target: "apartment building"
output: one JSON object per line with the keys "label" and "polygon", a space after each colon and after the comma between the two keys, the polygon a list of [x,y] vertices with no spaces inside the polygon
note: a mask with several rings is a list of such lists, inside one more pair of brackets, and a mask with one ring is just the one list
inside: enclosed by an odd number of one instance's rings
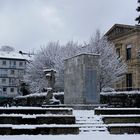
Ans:
{"label": "apartment building", "polygon": [[109,41],[111,41],[115,46],[116,52],[121,59],[127,64],[127,73],[125,73],[123,79],[118,82],[115,84],[115,88],[121,90],[133,90],[140,89],[140,26],[138,25],[132,26],[130,25],[116,24],[104,35],[108,37]]}
{"label": "apartment building", "polygon": [[0,52],[0,95],[4,96],[13,97],[19,94],[19,87],[21,80],[22,82],[23,76],[25,73],[26,64],[26,60],[25,56],[22,55],[18,53],[12,52]]}

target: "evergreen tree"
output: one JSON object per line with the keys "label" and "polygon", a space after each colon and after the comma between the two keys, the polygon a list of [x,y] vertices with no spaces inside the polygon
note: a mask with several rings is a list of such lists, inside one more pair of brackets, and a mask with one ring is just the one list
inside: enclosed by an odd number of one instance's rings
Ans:
{"label": "evergreen tree", "polygon": [[[140,0],[138,0],[139,5],[136,10],[138,11],[136,12],[140,12]],[[140,15],[135,19],[138,23],[139,25],[140,23]]]}

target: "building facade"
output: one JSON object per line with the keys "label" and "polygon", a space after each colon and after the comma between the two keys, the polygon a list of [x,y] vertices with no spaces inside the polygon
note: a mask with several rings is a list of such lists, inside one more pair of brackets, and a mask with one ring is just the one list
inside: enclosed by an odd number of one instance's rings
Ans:
{"label": "building facade", "polygon": [[19,93],[19,86],[22,80],[25,73],[26,64],[26,60],[21,54],[11,53],[4,52],[0,52],[0,95],[4,96],[13,97],[18,95]]}
{"label": "building facade", "polygon": [[125,73],[121,81],[120,81],[115,84],[115,88],[119,90],[135,90],[140,89],[140,26],[138,25],[133,26],[129,25],[116,24],[105,34],[110,42],[111,41],[115,46],[116,52],[123,62],[124,61],[127,65],[127,73]]}

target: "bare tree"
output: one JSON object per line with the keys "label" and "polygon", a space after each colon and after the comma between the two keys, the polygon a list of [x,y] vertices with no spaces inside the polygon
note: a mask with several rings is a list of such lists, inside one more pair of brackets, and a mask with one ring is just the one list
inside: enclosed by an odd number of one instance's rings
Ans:
{"label": "bare tree", "polygon": [[46,68],[50,69],[54,69],[57,71],[56,76],[56,82],[55,86],[58,88],[63,88],[64,82],[64,59],[71,57],[75,55],[76,55],[79,50],[78,43],[73,43],[75,42],[71,41],[66,44],[67,45],[61,46],[60,47],[59,42],[51,42],[46,46],[41,48],[37,53],[34,58],[32,62],[31,61],[27,67],[27,74],[25,80],[25,81],[29,83],[30,86],[30,90],[33,92],[38,92],[42,90],[42,89],[47,87],[47,85],[44,73],[43,74],[43,69]]}
{"label": "bare tree", "polygon": [[89,43],[84,50],[85,51],[91,53],[101,54],[100,55],[100,72],[99,76],[100,90],[102,90],[102,88],[109,87],[111,87],[113,84],[114,83],[120,80],[121,80],[124,75],[125,71],[126,73],[127,68],[126,64],[123,62],[122,62],[121,58],[119,58],[117,54],[113,44],[109,42],[105,36],[101,37],[100,33],[101,32],[97,31],[94,37],[92,36],[89,42]]}
{"label": "bare tree", "polygon": [[76,43],[72,41],[68,42],[65,46],[60,46],[58,42],[52,42],[50,43],[46,46],[41,48],[35,56],[33,61],[29,64],[28,69],[28,75],[29,83],[31,88],[31,92],[40,91],[47,86],[46,80],[43,71],[44,68],[52,68],[56,70],[57,71],[56,78],[56,86],[59,87],[63,87],[64,83],[64,60],[80,53],[87,53],[100,54],[100,64],[99,75],[100,89],[105,88],[103,87],[108,87],[112,86],[113,83],[121,79],[123,74],[126,72],[126,64],[122,62],[120,58],[119,59],[117,55],[113,45],[105,38],[107,37],[101,37],[99,31],[97,31],[95,35],[96,36],[91,37],[90,42],[85,45],[84,46],[80,45],[76,42]]}

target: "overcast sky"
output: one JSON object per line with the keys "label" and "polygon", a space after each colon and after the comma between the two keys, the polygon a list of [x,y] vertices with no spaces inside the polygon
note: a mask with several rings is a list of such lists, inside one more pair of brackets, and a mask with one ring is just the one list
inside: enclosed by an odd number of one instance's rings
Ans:
{"label": "overcast sky", "polygon": [[39,49],[41,45],[45,45],[51,41],[58,41],[63,44],[70,40],[78,41],[79,43],[83,43],[88,41],[91,35],[95,33],[96,29],[98,29],[103,33],[110,29],[115,23],[135,25],[137,23],[133,20],[138,16],[138,14],[135,9],[138,7],[137,0],[0,0],[0,46],[5,45],[12,46],[18,50],[22,50],[26,52]]}

